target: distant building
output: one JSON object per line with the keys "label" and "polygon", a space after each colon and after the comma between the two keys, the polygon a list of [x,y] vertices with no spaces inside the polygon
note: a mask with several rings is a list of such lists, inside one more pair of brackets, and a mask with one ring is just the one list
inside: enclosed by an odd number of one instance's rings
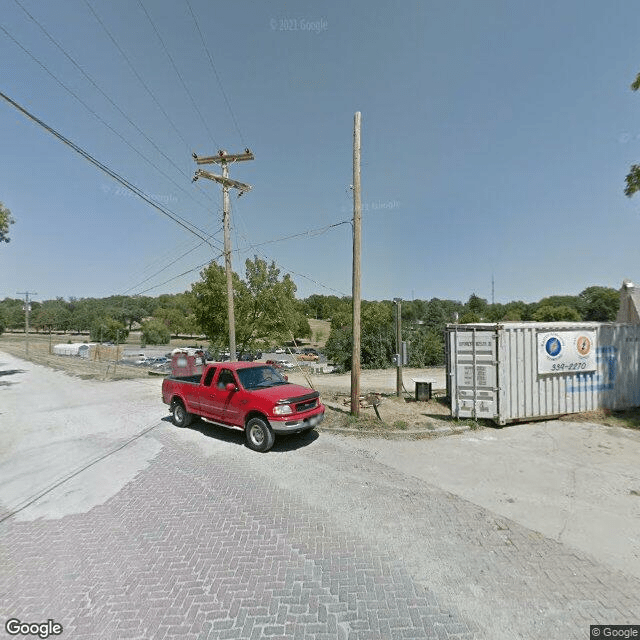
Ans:
{"label": "distant building", "polygon": [[616,323],[635,324],[640,324],[640,287],[636,287],[630,280],[624,280],[620,292],[620,300],[618,313],[616,319]]}
{"label": "distant building", "polygon": [[58,344],[53,347],[53,353],[57,355],[74,356],[84,358],[89,358],[90,348],[95,346],[96,343],[72,343],[70,344]]}

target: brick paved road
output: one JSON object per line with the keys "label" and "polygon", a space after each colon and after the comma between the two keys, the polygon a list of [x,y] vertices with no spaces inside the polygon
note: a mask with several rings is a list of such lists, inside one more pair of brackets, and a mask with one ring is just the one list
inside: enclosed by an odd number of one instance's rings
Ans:
{"label": "brick paved road", "polygon": [[[55,620],[64,626],[63,638],[347,638],[354,640],[369,638],[587,638],[589,623],[638,623],[640,582],[450,494],[381,465],[345,440],[325,435],[279,441],[269,454],[259,455],[243,447],[242,435],[202,426],[179,431],[165,422],[146,436],[164,445],[149,465],[112,498],[84,513],[72,513],[61,518],[35,517],[37,504],[1,524],[0,607],[3,616],[29,621]],[[117,453],[94,466],[93,472],[115,473]],[[62,484],[48,499],[65,501],[65,488]]]}

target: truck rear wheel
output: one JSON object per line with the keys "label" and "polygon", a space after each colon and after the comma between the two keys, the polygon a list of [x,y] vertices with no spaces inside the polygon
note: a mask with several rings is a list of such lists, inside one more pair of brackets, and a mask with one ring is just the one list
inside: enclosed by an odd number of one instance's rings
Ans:
{"label": "truck rear wheel", "polygon": [[271,428],[265,420],[256,417],[248,420],[245,430],[248,447],[258,452],[265,452],[271,449],[275,440],[274,434]]}
{"label": "truck rear wheel", "polygon": [[172,415],[173,423],[178,427],[183,428],[188,426],[192,421],[193,415],[186,411],[184,405],[180,402],[175,402],[172,409]]}

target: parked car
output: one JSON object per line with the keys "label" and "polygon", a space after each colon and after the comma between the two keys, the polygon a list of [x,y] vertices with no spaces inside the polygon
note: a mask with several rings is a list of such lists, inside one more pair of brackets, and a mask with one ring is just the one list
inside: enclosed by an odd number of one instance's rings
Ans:
{"label": "parked car", "polygon": [[240,355],[239,360],[240,361],[245,361],[250,362],[254,361],[254,357],[253,354],[249,353],[244,353]]}
{"label": "parked car", "polygon": [[316,427],[324,418],[325,408],[320,400],[319,393],[310,388],[289,383],[287,379],[272,366],[256,363],[235,362],[226,364],[216,363],[206,365],[202,373],[188,376],[170,376],[164,379],[162,385],[162,401],[169,405],[175,426],[187,427],[195,416],[200,416],[217,425],[244,430],[249,447],[257,451],[267,451],[274,445],[275,434],[307,432]]}

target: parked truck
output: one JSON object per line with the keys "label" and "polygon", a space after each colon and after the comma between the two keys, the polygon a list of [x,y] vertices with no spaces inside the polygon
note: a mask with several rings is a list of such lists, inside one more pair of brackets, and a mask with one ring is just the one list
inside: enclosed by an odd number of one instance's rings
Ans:
{"label": "parked truck", "polygon": [[249,447],[257,451],[266,452],[273,446],[276,434],[305,432],[315,428],[324,418],[325,407],[321,402],[318,391],[291,383],[273,366],[251,362],[226,362],[206,364],[201,374],[187,375],[171,375],[162,381],[162,401],[169,405],[174,424],[179,427],[187,427],[196,416],[221,426],[243,430]]}

